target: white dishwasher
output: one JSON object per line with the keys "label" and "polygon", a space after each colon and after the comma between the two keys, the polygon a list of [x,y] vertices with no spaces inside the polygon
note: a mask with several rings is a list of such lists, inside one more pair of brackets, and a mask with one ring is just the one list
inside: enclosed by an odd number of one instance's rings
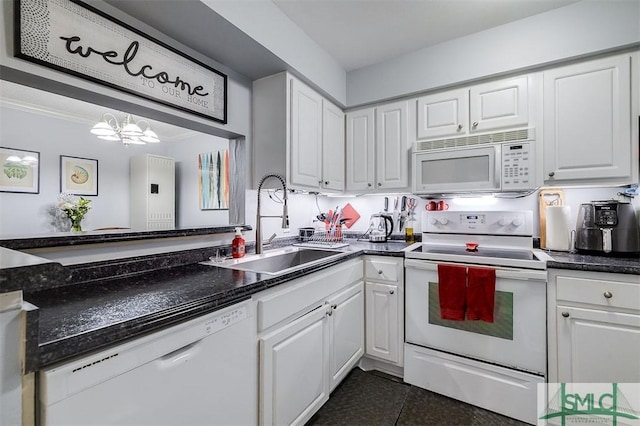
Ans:
{"label": "white dishwasher", "polygon": [[251,425],[257,424],[257,390],[258,386],[257,363],[257,324],[255,318],[255,304],[249,300],[201,317],[82,358],[40,371],[40,423],[44,425]]}

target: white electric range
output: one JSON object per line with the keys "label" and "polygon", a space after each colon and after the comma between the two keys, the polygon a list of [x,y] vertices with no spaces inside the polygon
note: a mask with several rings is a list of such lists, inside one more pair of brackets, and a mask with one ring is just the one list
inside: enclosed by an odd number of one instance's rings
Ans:
{"label": "white electric range", "polygon": [[[536,399],[537,385],[546,381],[546,261],[551,258],[543,251],[533,248],[533,216],[531,211],[429,211],[422,214],[422,241],[405,249],[405,382],[530,423],[536,423]],[[493,322],[463,319],[458,321],[440,318],[438,264],[461,266],[465,268],[487,268],[495,270],[495,302]]]}

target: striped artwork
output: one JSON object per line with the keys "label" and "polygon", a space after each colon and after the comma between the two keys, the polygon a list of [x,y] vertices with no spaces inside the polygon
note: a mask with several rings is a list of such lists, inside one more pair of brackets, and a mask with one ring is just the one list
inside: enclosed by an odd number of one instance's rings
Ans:
{"label": "striped artwork", "polygon": [[201,210],[220,210],[229,208],[229,150],[220,150],[222,151],[202,153],[198,155],[199,185],[199,201]]}

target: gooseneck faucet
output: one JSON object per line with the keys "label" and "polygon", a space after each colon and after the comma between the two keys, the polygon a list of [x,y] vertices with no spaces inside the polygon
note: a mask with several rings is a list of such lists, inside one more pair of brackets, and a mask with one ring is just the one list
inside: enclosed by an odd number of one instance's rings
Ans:
{"label": "gooseneck faucet", "polygon": [[[255,248],[256,254],[261,254],[263,248],[261,222],[261,218],[265,217],[278,218],[282,218],[282,229],[288,229],[289,225],[287,201],[287,190],[285,181],[282,176],[275,174],[266,174],[259,182],[257,193],[257,214],[256,227]],[[261,216],[260,199],[260,195],[263,184],[268,178],[275,178],[279,180],[282,186],[284,194],[283,199],[283,211],[281,216],[269,215]]]}

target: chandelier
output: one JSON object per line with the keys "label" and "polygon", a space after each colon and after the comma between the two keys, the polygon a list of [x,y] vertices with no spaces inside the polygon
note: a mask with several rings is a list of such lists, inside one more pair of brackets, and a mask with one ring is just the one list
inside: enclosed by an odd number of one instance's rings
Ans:
{"label": "chandelier", "polygon": [[[95,135],[100,139],[110,141],[120,141],[126,146],[133,144],[157,143],[161,140],[151,128],[149,123],[145,120],[134,120],[131,114],[126,114],[119,124],[114,114],[106,113],[102,116],[102,120],[93,126],[90,132]],[[147,126],[143,132],[141,126]]]}

